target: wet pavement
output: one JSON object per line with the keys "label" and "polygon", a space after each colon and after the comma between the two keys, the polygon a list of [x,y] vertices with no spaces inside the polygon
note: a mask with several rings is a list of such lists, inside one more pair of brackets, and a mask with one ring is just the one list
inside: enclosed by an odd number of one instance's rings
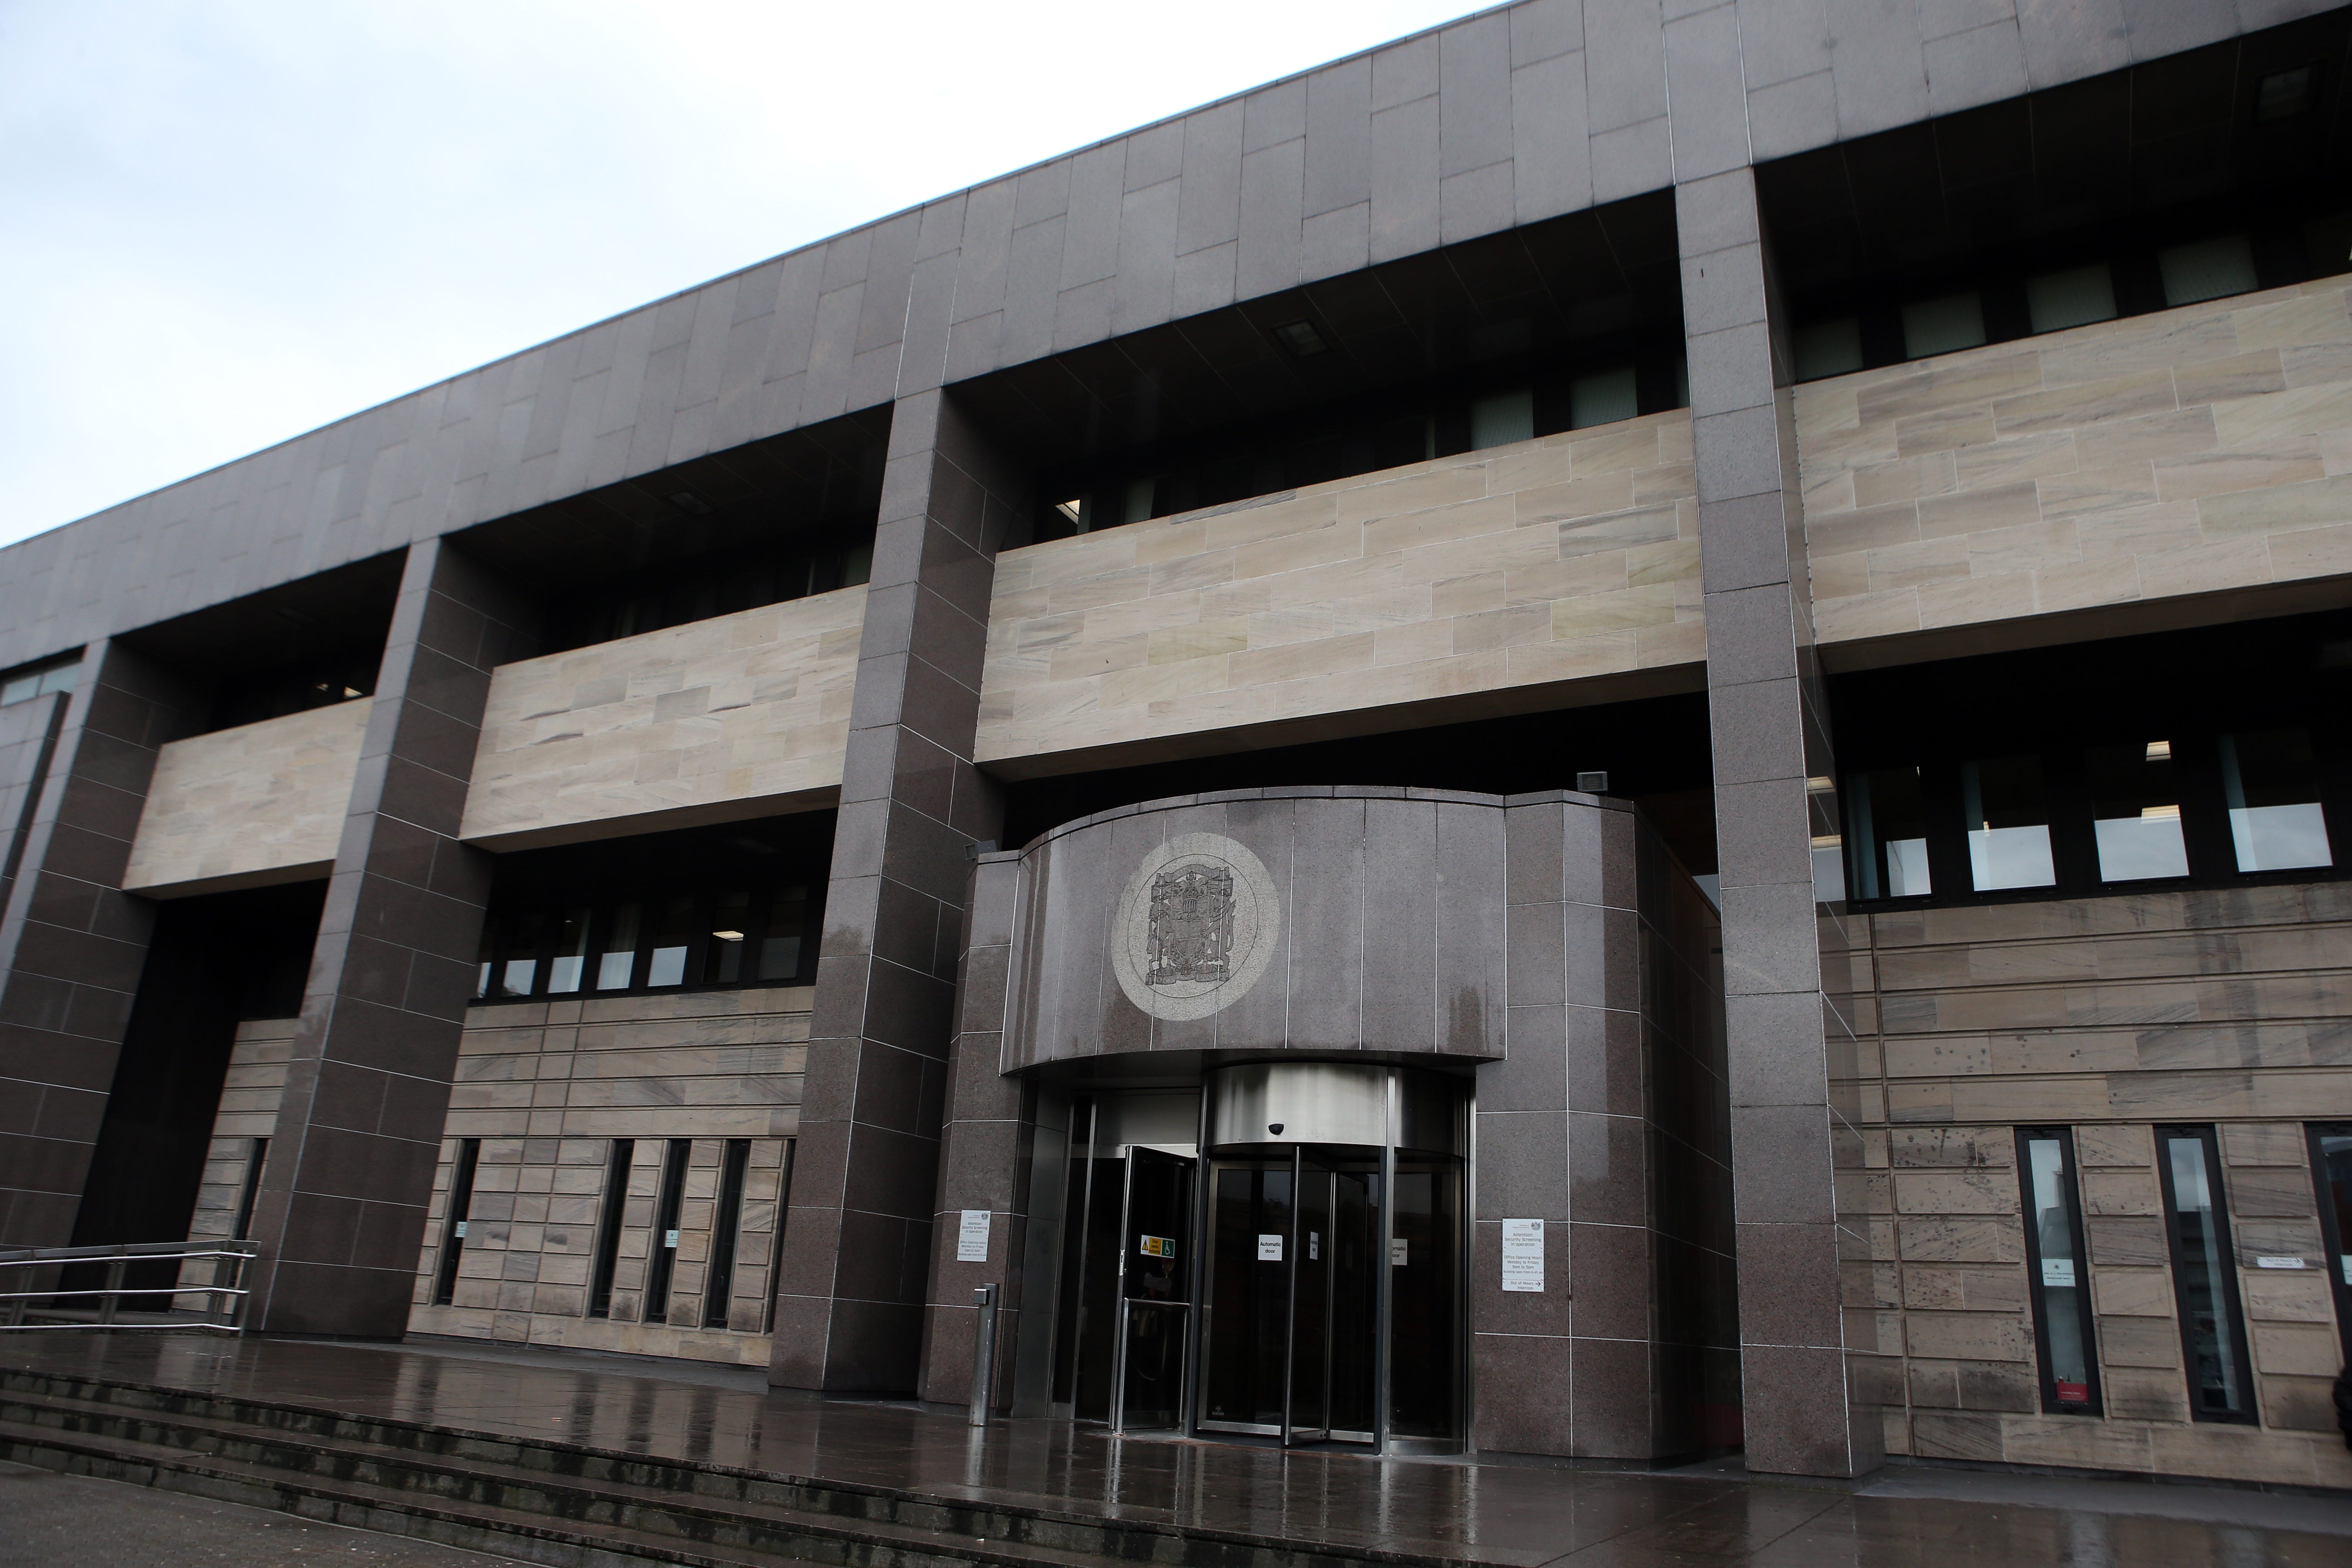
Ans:
{"label": "wet pavement", "polygon": [[397,1346],[197,1336],[75,1333],[0,1343],[0,1364],[80,1373],[797,1477],[1295,1541],[1326,1542],[1522,1568],[1655,1568],[1749,1564],[1783,1568],[1918,1568],[2042,1563],[2158,1568],[2352,1563],[2352,1498],[1893,1466],[1857,1487],[1745,1477],[1735,1462],[1654,1472],[1600,1470],[1503,1459],[1430,1461],[1130,1436],[1047,1420],[997,1422],[975,1434],[959,1411],[767,1389],[754,1372],[603,1355],[426,1342]]}

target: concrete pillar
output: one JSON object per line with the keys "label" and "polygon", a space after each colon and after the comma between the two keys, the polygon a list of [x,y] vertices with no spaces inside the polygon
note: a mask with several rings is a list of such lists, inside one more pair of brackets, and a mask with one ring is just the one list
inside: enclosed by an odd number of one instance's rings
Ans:
{"label": "concrete pillar", "polygon": [[269,1331],[394,1338],[404,1332],[491,876],[492,858],[457,841],[492,668],[531,653],[531,611],[481,566],[437,539],[411,545],[326,901],[281,1107],[257,1201],[252,1235],[263,1247],[248,1321]]}
{"label": "concrete pillar", "polygon": [[1816,905],[1811,844],[1838,834],[1833,793],[1808,783],[1833,778],[1826,710],[1812,645],[1795,438],[1784,374],[1778,374],[1765,248],[1753,173],[1744,163],[1676,185],[1697,480],[1721,899],[1747,1459],[1753,1470],[1846,1477],[1874,1469],[1884,1458],[1878,1418],[1862,1396],[1870,1367],[1851,1355],[1841,1294],[1842,1258],[1863,1242],[1839,1224],[1837,1167],[1860,1156],[1853,1108],[1836,1103],[1832,1079],[1850,1076],[1854,1037],[1834,996],[1846,963],[1837,910]]}
{"label": "concrete pillar", "polygon": [[0,873],[8,879],[0,930],[0,1247],[64,1245],[69,1241],[147,950],[154,906],[120,889],[160,746],[201,726],[208,695],[205,687],[110,639],[88,649],[77,689],[17,704],[0,719],[0,742],[11,754],[7,848]]}
{"label": "concrete pillar", "polygon": [[1871,1368],[1865,1347],[1848,1345],[1841,1282],[1842,1258],[1867,1246],[1839,1222],[1837,1172],[1842,1162],[1859,1163],[1861,1139],[1832,1081],[1853,1077],[1853,1036],[1838,997],[1846,966],[1838,907],[1816,906],[1811,845],[1840,831],[1830,782],[1834,776],[1825,702],[1813,651],[1800,488],[1784,333],[1770,307],[1769,262],[1757,195],[1737,10],[1727,3],[1684,12],[1665,23],[1665,64],[1697,482],[1720,879],[1747,1460],[1754,1470],[1847,1477],[1874,1469],[1884,1458],[1879,1417],[1862,1394]]}
{"label": "concrete pillar", "polygon": [[995,547],[1019,515],[1025,486],[941,391],[902,396],[894,412],[840,802],[775,1321],[772,1384],[808,1388],[911,1392],[917,1383],[960,937],[972,844],[998,835],[1002,810],[998,791],[971,763]]}

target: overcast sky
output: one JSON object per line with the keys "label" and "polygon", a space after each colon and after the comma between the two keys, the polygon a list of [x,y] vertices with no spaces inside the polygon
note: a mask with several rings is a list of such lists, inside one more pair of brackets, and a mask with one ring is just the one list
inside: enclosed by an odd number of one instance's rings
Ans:
{"label": "overcast sky", "polygon": [[800,0],[0,0],[0,544],[58,525],[615,312],[933,196],[1173,112],[1480,8],[1464,0],[1196,0],[1150,5],[1054,0],[802,4]]}

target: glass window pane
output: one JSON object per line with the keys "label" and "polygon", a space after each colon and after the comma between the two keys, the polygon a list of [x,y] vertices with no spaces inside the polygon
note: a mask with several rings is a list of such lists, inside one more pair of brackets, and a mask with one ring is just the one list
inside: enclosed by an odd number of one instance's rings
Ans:
{"label": "glass window pane", "polygon": [[2210,1129],[2161,1129],[2158,1133],[2159,1155],[2176,1266],[2176,1289],[2189,1367],[2189,1382],[2193,1413],[2201,1417],[2242,1418],[2250,1413],[2234,1267],[2218,1179],[2218,1164]]}
{"label": "glass window pane", "polygon": [[596,984],[599,990],[620,990],[630,986],[638,942],[642,906],[633,902],[615,906],[600,952]]}
{"label": "glass window pane", "polygon": [[1846,374],[1862,369],[1864,362],[1857,318],[1849,317],[1799,328],[1794,340],[1795,374],[1798,380],[1804,381]]}
{"label": "glass window pane", "polygon": [[663,904],[660,920],[652,935],[647,986],[669,986],[683,984],[688,958],[694,939],[698,900],[690,896],[670,898]]}
{"label": "glass window pane", "polygon": [[1570,383],[1570,422],[1573,428],[1583,428],[1633,418],[1639,411],[1635,371],[1630,365],[1575,377]]}
{"label": "glass window pane", "polygon": [[2101,878],[2115,882],[2187,876],[2189,869],[2169,742],[2151,741],[2133,745],[2092,749],[2086,758]]}
{"label": "glass window pane", "polygon": [[1853,844],[1854,898],[1861,899],[1925,896],[1932,891],[1927,848],[1926,814],[1918,768],[1896,768],[1850,774],[1847,786],[1850,839]]}
{"label": "glass window pane", "polygon": [[795,884],[778,889],[771,903],[761,945],[758,978],[766,981],[793,981],[801,975],[807,912],[807,886]]}
{"label": "glass window pane", "polygon": [[2248,239],[2241,234],[2171,247],[2159,252],[2158,263],[2168,306],[2178,306],[2207,300],[2250,292],[2259,286]]}
{"label": "glass window pane", "polygon": [[583,906],[564,910],[557,917],[551,954],[549,961],[548,991],[551,994],[578,992],[582,986],[586,962],[591,910]]}
{"label": "glass window pane", "polygon": [[509,927],[509,936],[499,984],[499,994],[503,997],[527,996],[531,993],[539,966],[539,952],[542,939],[544,923],[542,916],[534,910],[513,917]]}
{"label": "glass window pane", "polygon": [[2027,289],[2031,330],[2037,334],[2114,319],[2116,314],[2110,268],[2105,262],[2028,279]]}
{"label": "glass window pane", "polygon": [[2242,872],[2331,866],[2332,852],[2319,796],[2316,767],[2307,733],[2298,729],[2222,737],[2223,780],[2238,868]]}
{"label": "glass window pane", "polygon": [[493,974],[496,945],[503,922],[499,916],[485,918],[478,948],[478,973],[474,995],[475,1001],[484,1000],[489,995]]}
{"label": "glass window pane", "polygon": [[1979,296],[1972,290],[1906,305],[1903,309],[1906,356],[1915,359],[1979,346],[1987,341]]}
{"label": "glass window pane", "polygon": [[2347,1359],[2352,1362],[2352,1123],[2315,1126],[2310,1131],[2313,1162],[2317,1183],[2324,1243],[2328,1252],[2326,1265],[2337,1304],[2337,1325],[2347,1343]]}
{"label": "glass window pane", "polygon": [[713,904],[704,969],[704,984],[733,984],[742,978],[742,963],[751,898],[748,891],[739,890],[722,894]]}
{"label": "glass window pane", "polygon": [[1973,887],[1982,890],[2052,886],[2055,880],[2045,799],[2038,759],[2030,755],[1970,762],[1963,769],[1963,787]]}
{"label": "glass window pane", "polygon": [[2035,1293],[2043,1341],[2045,1408],[2070,1413],[2094,1413],[2096,1402],[2093,1369],[2095,1353],[2088,1286],[2078,1233],[2074,1185],[2066,1138],[2061,1133],[2028,1131],[2020,1135],[2025,1157],[2025,1183],[2032,1270],[2029,1280]]}
{"label": "glass window pane", "polygon": [[1521,388],[1475,399],[1471,405],[1471,449],[1477,450],[1528,440],[1534,437],[1534,400],[1532,389]]}

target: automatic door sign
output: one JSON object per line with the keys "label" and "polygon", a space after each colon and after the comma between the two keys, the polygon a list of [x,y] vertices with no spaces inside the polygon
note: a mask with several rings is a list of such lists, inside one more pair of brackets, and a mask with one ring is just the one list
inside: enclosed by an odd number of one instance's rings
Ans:
{"label": "automatic door sign", "polygon": [[1539,1219],[1505,1219],[1502,1225],[1501,1288],[1504,1291],[1542,1293],[1544,1289],[1544,1222]]}
{"label": "automatic door sign", "polygon": [[1173,1258],[1176,1254],[1175,1238],[1143,1235],[1139,1238],[1139,1252],[1141,1256],[1160,1258]]}
{"label": "automatic door sign", "polygon": [[1409,1243],[1406,1237],[1391,1237],[1391,1263],[1392,1267],[1405,1267],[1409,1260]]}
{"label": "automatic door sign", "polygon": [[1278,1234],[1260,1234],[1257,1238],[1257,1260],[1279,1262],[1283,1260],[1283,1237]]}
{"label": "automatic door sign", "polygon": [[958,1262],[986,1262],[988,1258],[991,1210],[966,1210],[961,1212],[956,1258]]}

